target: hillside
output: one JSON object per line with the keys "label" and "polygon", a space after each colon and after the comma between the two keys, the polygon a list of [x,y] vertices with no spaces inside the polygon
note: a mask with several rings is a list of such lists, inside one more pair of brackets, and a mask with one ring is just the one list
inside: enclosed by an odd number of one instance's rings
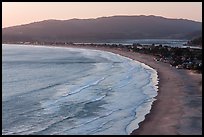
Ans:
{"label": "hillside", "polygon": [[187,45],[192,46],[198,46],[202,47],[202,36],[198,36],[200,37],[196,37],[189,41],[188,41]]}
{"label": "hillside", "polygon": [[9,42],[32,41],[45,41],[54,42],[52,41],[61,42],[93,42],[110,40],[117,39],[135,39],[160,38],[183,39],[191,39],[192,34],[200,33],[202,29],[202,23],[184,19],[170,19],[157,16],[142,16],[120,16],[102,17],[94,19],[81,19],[59,20],[48,20],[22,25],[5,28],[2,29],[2,38],[3,42]]}

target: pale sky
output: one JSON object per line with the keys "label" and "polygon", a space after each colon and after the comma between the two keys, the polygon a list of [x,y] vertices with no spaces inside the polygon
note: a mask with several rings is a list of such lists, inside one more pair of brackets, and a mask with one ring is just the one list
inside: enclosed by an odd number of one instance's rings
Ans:
{"label": "pale sky", "polygon": [[84,19],[91,18],[95,18],[104,16],[123,15],[151,15],[162,16],[168,18],[180,18],[198,21],[202,23],[202,2],[2,2],[2,28],[6,27],[23,24],[50,19],[54,19],[65,20],[75,18]]}

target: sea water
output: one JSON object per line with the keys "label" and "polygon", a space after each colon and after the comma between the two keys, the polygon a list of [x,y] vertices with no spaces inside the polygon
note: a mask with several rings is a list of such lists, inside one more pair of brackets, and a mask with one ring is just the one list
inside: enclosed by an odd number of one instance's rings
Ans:
{"label": "sea water", "polygon": [[133,130],[139,128],[138,123],[144,120],[144,116],[150,112],[152,103],[157,95],[158,86],[158,81],[157,72],[153,69],[146,65],[119,55],[108,52],[87,49],[51,47],[14,45],[8,44],[2,45],[2,134],[24,134],[51,135],[55,134],[70,135],[80,134],[89,135],[94,134],[98,135],[115,134],[130,134]]}

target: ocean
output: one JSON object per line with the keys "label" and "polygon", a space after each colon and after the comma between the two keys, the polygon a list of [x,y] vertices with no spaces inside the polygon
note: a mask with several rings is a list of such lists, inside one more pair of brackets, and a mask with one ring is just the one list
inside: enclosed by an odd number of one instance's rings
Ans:
{"label": "ocean", "polygon": [[38,135],[52,135],[56,134],[61,135],[99,135],[116,134],[123,135],[130,134],[133,130],[139,128],[138,123],[144,120],[144,116],[149,113],[153,102],[157,96],[158,86],[158,78],[157,71],[144,64],[119,55],[108,52],[86,49],[54,47],[38,46],[29,46],[21,45],[3,44],[2,47],[2,134]]}

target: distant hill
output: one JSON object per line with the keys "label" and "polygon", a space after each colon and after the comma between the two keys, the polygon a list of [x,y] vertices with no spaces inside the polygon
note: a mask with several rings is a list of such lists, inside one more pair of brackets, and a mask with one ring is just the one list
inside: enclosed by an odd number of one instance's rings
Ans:
{"label": "distant hill", "polygon": [[188,41],[187,45],[192,46],[198,46],[202,47],[202,36],[198,36],[200,37],[196,37],[189,41]]}
{"label": "distant hill", "polygon": [[61,42],[94,42],[107,40],[120,39],[147,39],[152,38],[190,39],[195,34],[202,32],[202,23],[190,20],[182,19],[170,19],[158,16],[146,16],[143,15],[139,16],[120,16],[102,17],[94,19],[81,19],[59,20],[48,20],[22,25],[5,28],[2,29],[2,38],[3,42],[9,42],[32,41],[39,41],[54,42],[52,41]]}

